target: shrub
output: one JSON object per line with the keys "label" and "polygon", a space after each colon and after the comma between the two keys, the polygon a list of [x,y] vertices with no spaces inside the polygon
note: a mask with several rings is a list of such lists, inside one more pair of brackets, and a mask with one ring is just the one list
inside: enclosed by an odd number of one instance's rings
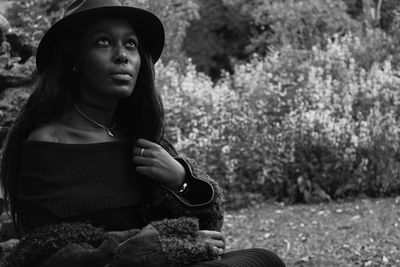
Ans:
{"label": "shrub", "polygon": [[400,79],[389,60],[373,64],[369,70],[364,69],[355,52],[363,46],[357,37],[349,35],[328,42],[326,48],[315,47],[311,50],[297,50],[289,47],[262,58],[256,57],[249,63],[237,66],[233,75],[227,75],[214,85],[207,76],[197,73],[191,64],[181,72],[172,64],[166,65],[158,64],[158,84],[163,89],[169,132],[178,149],[190,157],[196,158],[221,184],[226,190],[228,200],[246,192],[250,195],[261,194],[268,198],[285,199],[289,201],[318,201],[366,193],[372,196],[390,195],[400,190],[398,153],[399,149],[399,91]]}

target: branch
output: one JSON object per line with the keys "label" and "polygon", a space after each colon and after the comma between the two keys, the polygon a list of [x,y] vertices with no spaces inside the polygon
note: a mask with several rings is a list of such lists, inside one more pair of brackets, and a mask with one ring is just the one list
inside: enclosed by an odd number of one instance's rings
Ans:
{"label": "branch", "polygon": [[376,22],[379,23],[381,18],[381,8],[383,0],[379,0],[375,11],[376,16],[375,17]]}

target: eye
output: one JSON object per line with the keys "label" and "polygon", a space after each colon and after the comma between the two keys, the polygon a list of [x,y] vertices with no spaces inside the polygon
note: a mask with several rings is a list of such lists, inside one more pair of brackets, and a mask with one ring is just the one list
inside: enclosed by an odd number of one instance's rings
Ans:
{"label": "eye", "polygon": [[101,37],[96,40],[96,45],[103,47],[109,46],[109,40],[105,37]]}
{"label": "eye", "polygon": [[131,49],[136,49],[137,47],[137,41],[134,39],[130,39],[126,42],[126,46]]}

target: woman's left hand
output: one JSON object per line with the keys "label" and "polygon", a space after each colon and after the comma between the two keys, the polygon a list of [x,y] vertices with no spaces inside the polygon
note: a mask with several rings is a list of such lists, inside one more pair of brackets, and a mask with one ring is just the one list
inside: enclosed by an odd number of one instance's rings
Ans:
{"label": "woman's left hand", "polygon": [[174,190],[178,190],[182,186],[186,173],[184,167],[176,160],[163,148],[157,144],[142,138],[137,140],[137,141],[133,150],[133,161],[136,165],[136,171],[157,181]]}
{"label": "woman's left hand", "polygon": [[221,232],[217,231],[205,230],[198,230],[196,234],[202,241],[202,242],[210,244],[216,252],[220,255],[224,253],[225,251],[226,243],[225,238],[225,234]]}

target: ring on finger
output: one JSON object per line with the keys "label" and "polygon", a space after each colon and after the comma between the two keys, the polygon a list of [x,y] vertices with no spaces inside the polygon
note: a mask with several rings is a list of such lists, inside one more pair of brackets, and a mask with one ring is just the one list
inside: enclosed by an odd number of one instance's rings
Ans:
{"label": "ring on finger", "polygon": [[217,250],[218,255],[222,255],[224,251],[223,249],[216,247],[215,246],[216,252]]}
{"label": "ring on finger", "polygon": [[143,157],[144,153],[144,148],[142,148],[140,154],[141,157]]}

